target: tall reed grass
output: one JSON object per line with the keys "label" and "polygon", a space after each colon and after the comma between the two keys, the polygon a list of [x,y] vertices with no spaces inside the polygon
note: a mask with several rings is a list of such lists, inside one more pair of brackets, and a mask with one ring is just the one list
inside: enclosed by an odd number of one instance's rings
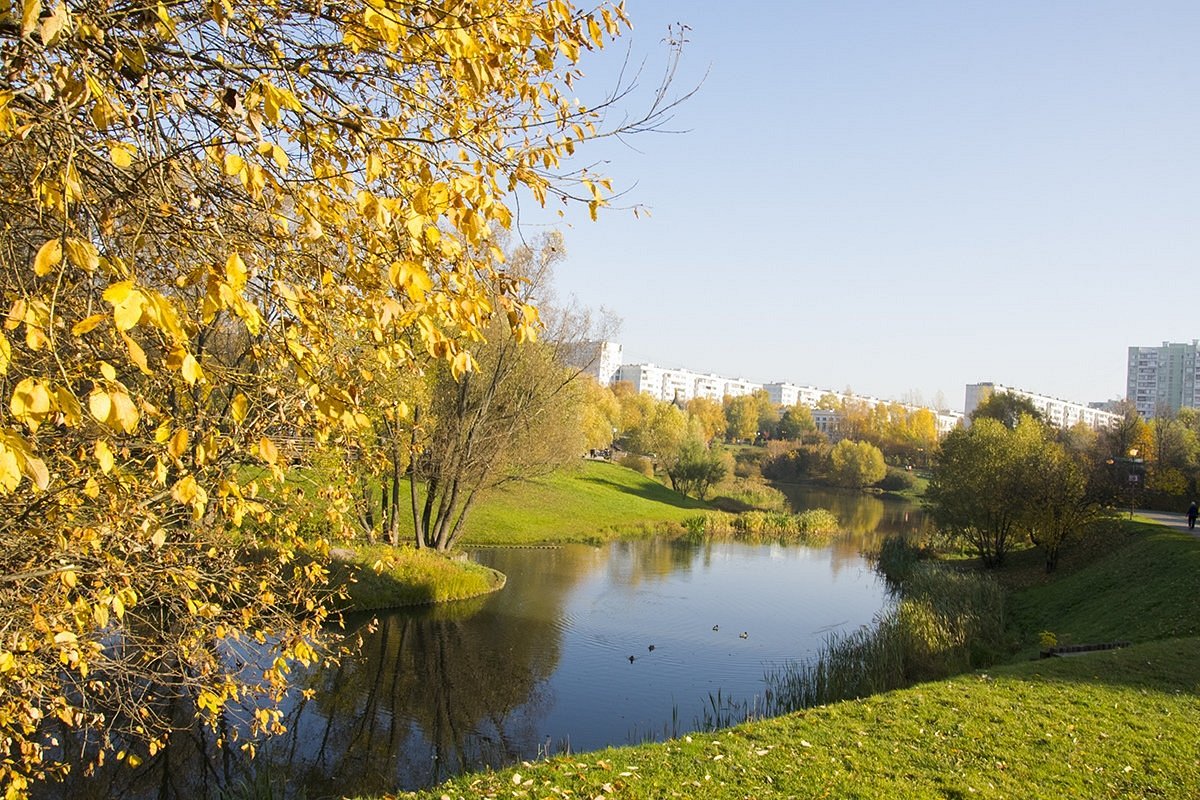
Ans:
{"label": "tall reed grass", "polygon": [[1004,630],[1004,591],[991,575],[959,571],[934,563],[905,558],[907,574],[899,585],[897,602],[878,618],[873,628],[864,627],[849,633],[831,635],[819,653],[807,662],[792,662],[766,674],[769,705],[775,714],[883,692],[993,663],[1008,647]]}
{"label": "tall reed grass", "polygon": [[731,535],[736,538],[753,540],[769,538],[778,540],[804,542],[824,540],[840,529],[837,517],[827,509],[809,509],[795,514],[766,511],[749,511],[738,514],[719,512],[710,512],[686,519],[683,523],[685,529],[694,536]]}

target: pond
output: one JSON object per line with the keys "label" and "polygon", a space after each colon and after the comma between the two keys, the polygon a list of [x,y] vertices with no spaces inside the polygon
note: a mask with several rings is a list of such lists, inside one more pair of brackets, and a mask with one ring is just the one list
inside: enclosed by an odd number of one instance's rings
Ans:
{"label": "pond", "polygon": [[791,501],[834,509],[849,530],[824,547],[710,541],[699,543],[658,538],[590,546],[474,550],[471,557],[508,575],[504,591],[471,601],[347,620],[352,636],[362,636],[362,650],[353,658],[299,677],[311,700],[296,693],[286,708],[288,733],[271,741],[252,764],[235,750],[218,752],[209,736],[197,730],[136,771],[105,772],[91,780],[74,779],[58,790],[69,797],[212,797],[221,786],[265,780],[310,798],[375,793],[428,786],[467,769],[504,765],[568,750],[577,752],[673,736],[730,721],[766,707],[764,674],[773,667],[810,656],[831,632],[852,630],[870,623],[888,601],[885,588],[860,553],[889,534],[912,532],[924,524],[918,508],[856,495],[799,496],[796,489]]}

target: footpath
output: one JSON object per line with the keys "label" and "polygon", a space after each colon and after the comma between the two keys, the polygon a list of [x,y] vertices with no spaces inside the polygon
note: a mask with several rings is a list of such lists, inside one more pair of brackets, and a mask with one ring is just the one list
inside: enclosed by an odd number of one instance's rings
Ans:
{"label": "footpath", "polygon": [[1186,514],[1167,512],[1144,510],[1139,509],[1134,512],[1135,516],[1143,517],[1159,524],[1178,530],[1184,531],[1200,537],[1200,524],[1193,530],[1188,530]]}

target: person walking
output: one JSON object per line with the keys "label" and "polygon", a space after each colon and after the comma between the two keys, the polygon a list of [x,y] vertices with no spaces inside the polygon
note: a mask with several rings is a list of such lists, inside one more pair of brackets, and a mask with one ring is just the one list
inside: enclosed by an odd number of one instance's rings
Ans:
{"label": "person walking", "polygon": [[1198,514],[1200,514],[1200,510],[1196,501],[1193,501],[1190,506],[1187,512],[1187,521],[1189,530],[1194,530]]}

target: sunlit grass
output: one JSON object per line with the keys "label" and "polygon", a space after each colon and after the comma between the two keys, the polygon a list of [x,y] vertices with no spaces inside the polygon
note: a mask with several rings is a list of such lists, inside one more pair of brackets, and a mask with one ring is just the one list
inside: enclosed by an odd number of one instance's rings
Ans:
{"label": "sunlit grass", "polygon": [[595,541],[628,535],[652,533],[666,526],[678,530],[681,522],[705,504],[678,494],[667,487],[630,469],[603,462],[582,462],[577,469],[561,470],[551,475],[526,481],[511,482],[487,494],[465,525],[464,543],[472,544],[526,544],[546,542]]}
{"label": "sunlit grass", "polygon": [[349,596],[348,607],[357,610],[374,610],[466,599],[503,588],[504,576],[492,569],[463,559],[452,559],[428,550],[418,551],[410,547],[395,548],[381,544],[355,547],[352,557],[349,551],[340,551],[341,559],[335,558],[331,566],[331,577],[335,583],[345,585]]}

